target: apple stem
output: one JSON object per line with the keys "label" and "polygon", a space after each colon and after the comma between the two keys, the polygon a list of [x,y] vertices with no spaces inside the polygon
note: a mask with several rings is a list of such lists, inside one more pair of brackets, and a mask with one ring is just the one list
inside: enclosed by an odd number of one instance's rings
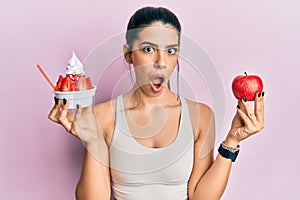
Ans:
{"label": "apple stem", "polygon": [[244,73],[247,77],[247,73],[245,72]]}

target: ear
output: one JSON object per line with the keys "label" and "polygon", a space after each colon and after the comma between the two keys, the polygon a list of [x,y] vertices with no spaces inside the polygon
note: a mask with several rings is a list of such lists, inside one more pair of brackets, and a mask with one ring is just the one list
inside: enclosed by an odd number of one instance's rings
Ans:
{"label": "ear", "polygon": [[128,44],[124,44],[123,47],[123,49],[124,57],[127,62],[127,63],[132,64],[131,53],[129,49],[129,45]]}

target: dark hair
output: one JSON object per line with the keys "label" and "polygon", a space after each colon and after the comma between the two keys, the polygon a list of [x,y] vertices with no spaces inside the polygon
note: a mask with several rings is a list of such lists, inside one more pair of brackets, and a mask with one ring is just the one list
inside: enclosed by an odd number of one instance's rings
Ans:
{"label": "dark hair", "polygon": [[130,19],[127,26],[126,39],[127,44],[129,45],[129,49],[131,49],[133,43],[136,38],[139,31],[138,30],[129,32],[129,30],[138,29],[148,26],[153,23],[156,22],[162,22],[162,23],[171,25],[175,28],[176,28],[179,34],[179,38],[180,38],[181,26],[179,21],[175,14],[169,10],[165,8],[161,7],[143,7],[135,12]]}

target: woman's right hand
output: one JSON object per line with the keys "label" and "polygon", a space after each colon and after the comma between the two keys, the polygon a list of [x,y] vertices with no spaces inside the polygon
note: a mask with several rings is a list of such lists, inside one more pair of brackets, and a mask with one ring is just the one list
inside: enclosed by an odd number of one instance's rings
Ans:
{"label": "woman's right hand", "polygon": [[103,132],[99,127],[98,122],[93,110],[92,105],[82,109],[80,105],[77,105],[77,108],[75,114],[68,112],[69,101],[65,99],[61,100],[55,99],[55,105],[51,110],[48,116],[49,119],[57,123],[62,125],[67,131],[76,137],[81,140],[81,141],[89,152],[99,162],[107,166],[109,165],[109,155],[108,146],[105,138]]}
{"label": "woman's right hand", "polygon": [[69,132],[77,137],[77,135],[74,131],[73,134],[71,131],[72,125],[73,127],[74,116],[73,114],[68,112],[68,106],[69,102],[65,99],[61,100],[55,97],[54,96],[55,103],[48,116],[48,118],[52,121],[62,125],[65,129]]}
{"label": "woman's right hand", "polygon": [[51,110],[48,116],[49,119],[57,123],[62,125],[67,131],[79,139],[86,144],[88,144],[96,141],[99,136],[101,132],[98,126],[97,120],[94,114],[92,106],[82,109],[80,105],[78,105],[75,114],[68,112],[69,100],[64,99],[60,100],[55,97],[55,105]]}

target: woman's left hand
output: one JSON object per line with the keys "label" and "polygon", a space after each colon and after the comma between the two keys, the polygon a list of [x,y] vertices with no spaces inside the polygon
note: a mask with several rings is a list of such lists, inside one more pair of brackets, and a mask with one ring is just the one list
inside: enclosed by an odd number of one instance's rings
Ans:
{"label": "woman's left hand", "polygon": [[260,93],[257,93],[255,97],[254,112],[253,111],[245,98],[241,101],[238,101],[237,110],[237,112],[233,119],[231,129],[228,136],[232,140],[236,141],[236,143],[238,143],[252,135],[259,132],[260,130],[264,128],[264,92]]}

